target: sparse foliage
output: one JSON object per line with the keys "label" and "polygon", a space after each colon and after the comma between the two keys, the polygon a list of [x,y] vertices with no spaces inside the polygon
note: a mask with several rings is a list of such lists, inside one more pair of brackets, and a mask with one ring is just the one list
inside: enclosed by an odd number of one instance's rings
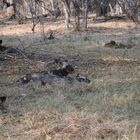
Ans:
{"label": "sparse foliage", "polygon": [[[24,18],[32,18],[32,22],[33,26],[32,30],[34,31],[35,26],[40,22],[38,17],[41,16],[47,17],[48,16],[56,19],[60,16],[64,16],[65,18],[65,25],[68,30],[72,24],[74,28],[77,32],[81,28],[86,29],[88,24],[88,12],[92,12],[96,13],[96,17],[101,16],[107,17],[108,15],[112,15],[112,13],[119,14],[123,14],[135,22],[139,22],[140,20],[140,1],[138,0],[47,0],[49,1],[43,0],[14,0],[9,1],[5,0],[4,2],[13,6],[14,10],[14,15],[21,20]],[[83,22],[79,21],[83,18]]]}

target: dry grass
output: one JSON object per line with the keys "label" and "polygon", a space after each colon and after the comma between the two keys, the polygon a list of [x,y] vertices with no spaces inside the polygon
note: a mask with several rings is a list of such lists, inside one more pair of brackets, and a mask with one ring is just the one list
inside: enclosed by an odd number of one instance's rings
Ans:
{"label": "dry grass", "polygon": [[[56,40],[43,42],[39,27],[34,35],[31,34],[30,25],[13,25],[3,26],[0,30],[1,35],[4,40],[4,44],[15,47],[20,46],[22,42],[26,46],[28,46],[25,51],[34,53],[34,57],[31,61],[21,60],[13,60],[0,63],[0,95],[6,95],[9,97],[5,103],[7,110],[7,114],[0,113],[0,139],[5,140],[63,140],[98,140],[102,139],[109,140],[138,140],[140,136],[140,72],[140,47],[139,30],[128,30],[125,25],[133,27],[132,22],[131,24],[122,22],[111,22],[107,23],[101,23],[93,25],[89,23],[89,31],[85,32],[75,33],[71,31],[65,32],[62,23],[57,23],[45,27],[46,35],[50,29],[55,30]],[[63,83],[42,87],[39,82],[32,82],[26,85],[20,86],[14,82],[23,74],[36,71],[51,69],[54,66],[49,64],[49,62],[58,57],[69,60],[69,61],[75,68],[75,73],[73,76],[78,72],[87,75],[91,80],[91,84],[79,83],[75,81],[71,84],[65,84]],[[119,42],[128,43],[134,43],[134,47],[129,50],[117,49],[119,50],[104,48],[103,45],[112,39]],[[115,29],[111,28],[115,25]],[[41,60],[45,63],[40,63]]]}

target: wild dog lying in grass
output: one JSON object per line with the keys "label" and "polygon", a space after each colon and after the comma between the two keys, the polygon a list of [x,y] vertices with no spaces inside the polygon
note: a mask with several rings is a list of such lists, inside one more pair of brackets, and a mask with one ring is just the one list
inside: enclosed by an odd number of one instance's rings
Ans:
{"label": "wild dog lying in grass", "polygon": [[61,81],[63,80],[68,83],[72,82],[72,78],[71,78],[67,76],[61,76],[55,75],[51,73],[46,71],[47,72],[40,72],[31,74],[27,74],[23,77],[18,80],[17,82],[21,84],[26,84],[30,82],[31,81],[40,81],[42,85],[51,84],[54,82]]}
{"label": "wild dog lying in grass", "polygon": [[49,71],[44,71],[31,74],[27,74],[23,77],[18,80],[17,82],[19,83],[26,84],[30,82],[30,81],[34,81],[38,80],[41,81],[42,85],[45,85],[47,83],[51,84],[53,81],[57,81],[62,80],[62,79],[68,81],[72,79],[69,77],[68,78],[68,74],[69,74],[73,73],[74,69],[71,65],[68,65],[63,68],[61,68]]}
{"label": "wild dog lying in grass", "polygon": [[7,113],[7,110],[5,106],[4,105],[5,102],[7,98],[6,96],[0,96],[0,112],[5,113]]}
{"label": "wild dog lying in grass", "polygon": [[80,74],[77,74],[77,76],[73,78],[69,77],[68,75],[73,73],[74,72],[74,68],[70,65],[65,62],[62,67],[63,68],[56,69],[49,71],[44,71],[31,74],[27,74],[23,77],[18,80],[17,82],[22,84],[26,84],[30,82],[31,81],[41,81],[41,83],[42,85],[51,84],[54,82],[60,81],[64,81],[66,83],[71,83],[75,80],[74,79],[78,81],[79,82],[91,83],[90,82],[90,80],[86,77]]}
{"label": "wild dog lying in grass", "polygon": [[48,40],[50,40],[54,39],[53,32],[51,32],[48,38]]}
{"label": "wild dog lying in grass", "polygon": [[66,83],[71,84],[74,80],[75,79],[79,82],[89,83],[91,82],[87,77],[80,74],[76,74],[78,75],[74,78],[67,76],[55,75],[51,73],[45,72],[41,72],[39,73],[27,74],[23,77],[18,80],[17,82],[22,84],[26,84],[30,82],[31,81],[41,81],[41,83],[42,85],[51,84],[54,82],[58,82],[63,81]]}
{"label": "wild dog lying in grass", "polygon": [[133,47],[131,45],[127,45],[120,43],[116,43],[116,42],[111,40],[110,42],[105,44],[104,47],[112,48],[117,49],[129,49]]}
{"label": "wild dog lying in grass", "polygon": [[5,102],[7,97],[5,96],[1,96],[0,99],[0,105],[4,103]]}

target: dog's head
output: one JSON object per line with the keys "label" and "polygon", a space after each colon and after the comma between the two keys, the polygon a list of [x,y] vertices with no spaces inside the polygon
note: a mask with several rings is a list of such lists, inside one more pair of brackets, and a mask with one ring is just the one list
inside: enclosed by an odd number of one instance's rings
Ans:
{"label": "dog's head", "polygon": [[21,78],[18,80],[17,79],[17,83],[22,84],[26,84],[31,81],[32,77],[32,75],[31,74],[27,74]]}
{"label": "dog's head", "polygon": [[66,65],[66,67],[64,69],[68,72],[66,73],[70,73],[70,74],[74,72],[74,68],[70,65]]}

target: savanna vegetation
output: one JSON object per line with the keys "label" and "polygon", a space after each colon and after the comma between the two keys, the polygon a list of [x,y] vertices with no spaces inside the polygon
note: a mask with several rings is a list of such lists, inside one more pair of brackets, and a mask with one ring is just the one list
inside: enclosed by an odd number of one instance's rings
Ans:
{"label": "savanna vegetation", "polygon": [[0,139],[3,140],[102,140],[139,140],[140,136],[140,43],[140,0],[0,0]]}

